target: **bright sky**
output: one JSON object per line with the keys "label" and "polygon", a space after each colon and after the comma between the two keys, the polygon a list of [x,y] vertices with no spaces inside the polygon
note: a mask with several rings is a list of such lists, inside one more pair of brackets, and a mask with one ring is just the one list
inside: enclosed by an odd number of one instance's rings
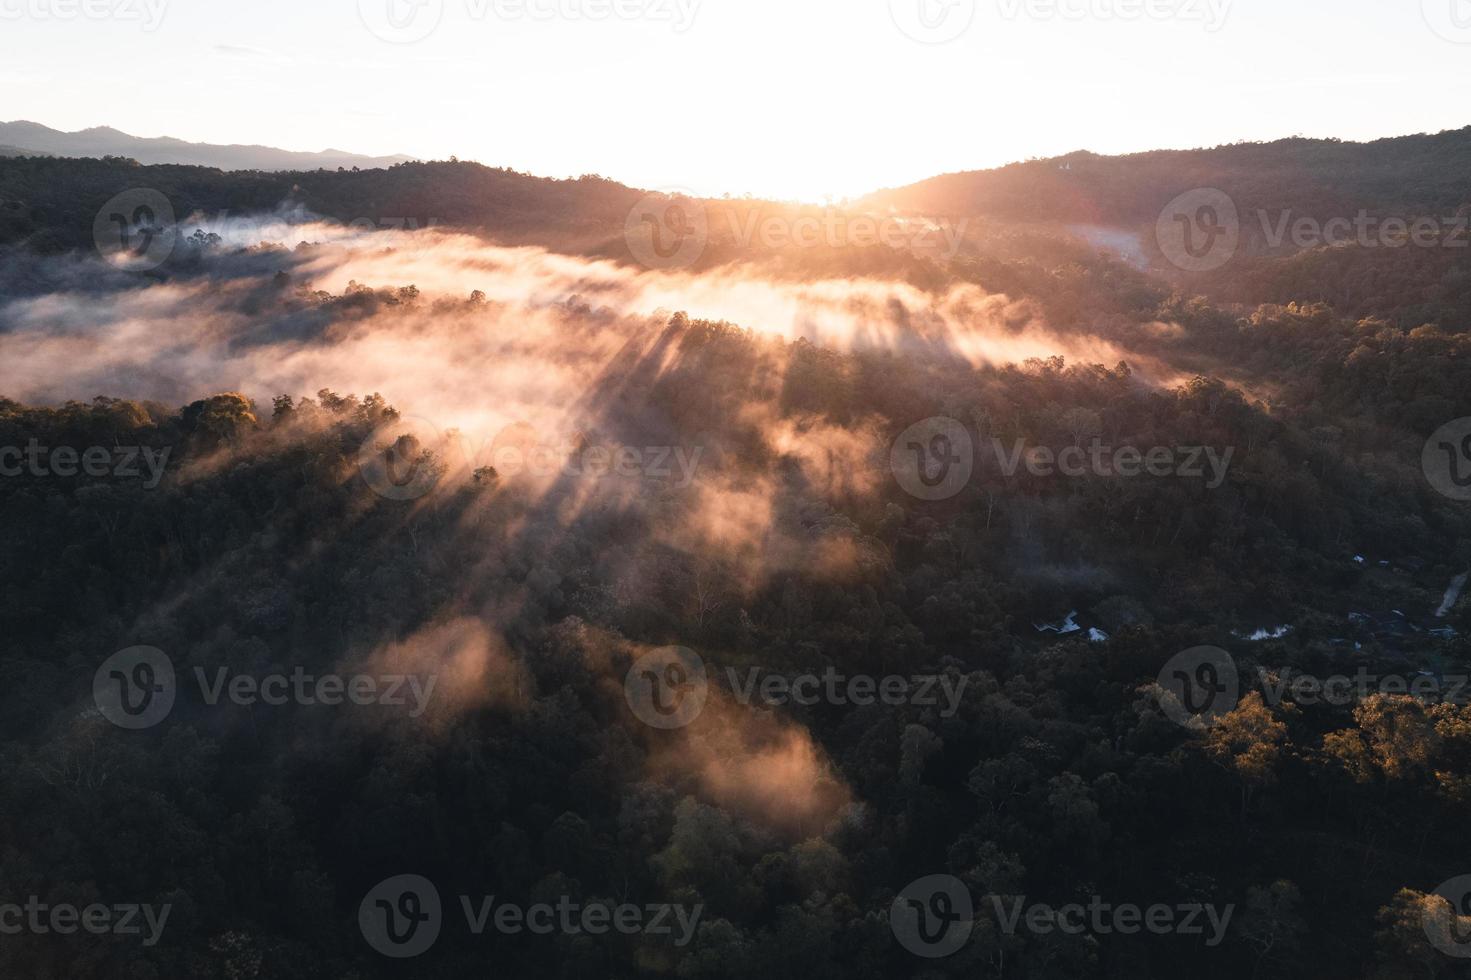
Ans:
{"label": "bright sky", "polygon": [[[137,135],[441,158],[452,155],[551,176],[598,173],[638,186],[817,200],[852,195],[941,173],[1084,149],[1108,153],[1304,135],[1360,139],[1471,125],[1471,0],[239,0],[0,0],[0,119],[30,119],[66,131],[106,124]],[[426,34],[410,44],[378,37]]]}

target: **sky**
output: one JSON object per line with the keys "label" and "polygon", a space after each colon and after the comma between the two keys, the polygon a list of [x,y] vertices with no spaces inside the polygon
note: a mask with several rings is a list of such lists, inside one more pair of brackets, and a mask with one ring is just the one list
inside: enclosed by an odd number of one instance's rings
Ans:
{"label": "sky", "polygon": [[27,119],[67,131],[106,124],[136,135],[444,159],[451,155],[551,177],[597,173],[638,187],[817,201],[848,197],[945,173],[1086,149],[1105,154],[1306,135],[1360,140],[1471,125],[1471,0],[243,0],[0,0],[0,120]]}

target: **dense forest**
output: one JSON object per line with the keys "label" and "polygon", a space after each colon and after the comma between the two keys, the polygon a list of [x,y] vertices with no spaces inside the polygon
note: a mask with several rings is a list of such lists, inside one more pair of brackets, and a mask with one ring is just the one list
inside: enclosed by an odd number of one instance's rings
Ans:
{"label": "dense forest", "polygon": [[[359,172],[239,173],[108,160],[0,159],[0,445],[137,450],[133,472],[17,468],[1,477],[0,732],[0,901],[139,902],[172,909],[156,944],[121,935],[6,934],[0,972],[33,978],[598,977],[1450,977],[1464,969],[1426,931],[1441,883],[1471,872],[1471,700],[1378,689],[1332,703],[1290,680],[1362,675],[1453,680],[1471,671],[1471,601],[1450,585],[1471,566],[1471,512],[1427,481],[1422,453],[1432,432],[1471,413],[1471,308],[1466,251],[1339,248],[1245,255],[1196,278],[1096,247],[1066,224],[1148,226],[1176,192],[1219,185],[1249,207],[1453,214],[1470,200],[1471,130],[1360,146],[1306,140],[1116,159],[1081,155],[931,181],[863,205],[971,222],[955,256],[847,243],[771,247],[723,234],[755,214],[809,212],[764,201],[707,201],[711,242],[690,272],[689,307],[639,308],[656,274],[631,271],[624,221],[644,193],[595,177],[559,182],[452,161]],[[408,231],[351,245],[190,237],[159,268],[130,276],[89,255],[98,207],[130,186],[163,192],[188,234],[214,216],[304,211],[336,221],[414,219]],[[397,436],[450,381],[406,364],[438,336],[483,379],[461,399],[476,412],[537,400],[561,409],[557,473],[541,480],[446,436]],[[438,677],[428,711],[212,702],[194,672],[260,675],[394,669]],[[467,930],[459,896],[521,903],[671,903],[701,912],[688,934],[495,933]],[[747,321],[701,315],[700,275],[785,297],[792,283],[888,284],[843,344],[776,329],[780,305]],[[992,445],[1229,450],[1221,476],[1007,473]],[[1007,928],[1008,903],[1087,904],[1231,908],[1220,935]],[[446,907],[443,934],[422,956],[390,960],[364,941],[358,907],[381,881],[408,873],[434,881]],[[758,674],[941,677],[956,702],[747,704],[738,678]],[[99,665],[139,645],[164,651],[182,680],[168,718],[142,731],[118,728],[93,699]],[[893,925],[895,898],[926,875],[953,875],[976,901],[970,941],[946,957],[915,956]],[[685,728],[650,727],[624,691],[636,662],[667,646],[695,651],[710,678],[705,710]],[[910,427],[936,417],[958,423],[975,447],[974,475],[944,500],[917,496],[892,462]],[[1240,693],[1212,725],[1176,723],[1167,666],[1203,645],[1229,653]],[[666,447],[695,474],[595,479],[564,464],[590,446]],[[350,391],[314,372],[313,353],[368,360],[373,338],[393,338],[402,384]],[[512,296],[494,263],[579,264],[545,296]],[[951,307],[1003,308],[981,331],[1027,350],[977,358]],[[429,490],[395,499],[367,472],[385,458],[432,475]],[[494,449],[541,438],[522,422],[475,434]],[[531,386],[493,366],[535,364]],[[101,363],[92,337],[127,351]]]}

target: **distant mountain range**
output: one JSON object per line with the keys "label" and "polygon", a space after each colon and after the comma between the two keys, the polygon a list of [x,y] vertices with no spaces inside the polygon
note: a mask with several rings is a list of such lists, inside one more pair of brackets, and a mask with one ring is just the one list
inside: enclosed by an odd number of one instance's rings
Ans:
{"label": "distant mountain range", "polygon": [[144,164],[171,164],[213,167],[226,170],[300,171],[357,167],[361,169],[384,168],[416,158],[403,155],[373,157],[332,149],[315,152],[290,151],[259,145],[221,145],[190,142],[169,137],[141,138],[107,127],[98,127],[67,133],[28,121],[0,122],[0,156],[27,156],[92,157],[115,156],[128,157]]}

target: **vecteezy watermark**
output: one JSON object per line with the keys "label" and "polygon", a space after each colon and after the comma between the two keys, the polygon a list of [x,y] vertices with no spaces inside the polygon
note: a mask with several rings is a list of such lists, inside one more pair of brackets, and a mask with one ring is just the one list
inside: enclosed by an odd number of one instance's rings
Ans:
{"label": "vecteezy watermark", "polygon": [[[490,19],[502,22],[532,21],[545,22],[557,20],[601,22],[610,20],[668,23],[676,33],[684,33],[693,26],[701,0],[462,0],[466,18],[477,23]],[[414,43],[428,37],[437,30],[444,18],[446,0],[359,0],[359,17],[372,34],[386,42],[400,44]]]}
{"label": "vecteezy watermark", "polygon": [[98,710],[107,720],[124,729],[137,730],[149,728],[161,722],[171,712],[177,693],[175,674],[172,662],[158,647],[136,646],[119,651],[107,659],[94,674],[93,693]]}
{"label": "vecteezy watermark", "polygon": [[524,474],[539,478],[559,477],[600,480],[607,478],[663,480],[675,489],[686,489],[695,482],[704,447],[666,446],[639,446],[591,441],[582,435],[548,439],[525,423],[516,423],[503,429],[491,442],[488,453],[481,451],[474,456],[477,465],[490,465],[499,477],[511,478]]}
{"label": "vecteezy watermark", "polygon": [[0,446],[0,477],[18,477],[25,474],[37,477],[58,477],[67,478],[83,475],[94,478],[111,477],[129,479],[143,476],[139,463],[147,470],[147,476],[142,485],[144,489],[155,489],[161,481],[172,447],[156,451],[151,447],[129,446],[94,446],[79,450],[75,446],[45,447],[32,437],[24,448],[16,446]]}
{"label": "vecteezy watermark", "polygon": [[1295,216],[1289,208],[1273,213],[1260,208],[1256,213],[1261,229],[1263,242],[1270,248],[1280,248],[1285,241],[1300,249],[1330,246],[1356,245],[1363,248],[1471,248],[1471,216],[1463,215],[1444,217],[1419,216],[1411,218],[1394,216],[1382,217],[1361,209],[1354,217],[1339,216],[1324,220],[1310,216]]}
{"label": "vecteezy watermark", "polygon": [[1471,44],[1471,0],[1422,0],[1422,12],[1426,22],[1434,32],[1444,40],[1458,44]]}
{"label": "vecteezy watermark", "polygon": [[[775,250],[802,248],[887,248],[930,255],[947,262],[954,259],[962,247],[969,222],[922,216],[877,215],[831,207],[816,210],[767,211],[758,205],[749,207],[730,206],[723,209],[727,226],[723,239],[740,248]],[[624,239],[631,257],[647,269],[664,271],[692,268],[704,254],[712,238],[711,215],[702,200],[682,192],[655,192],[641,198],[630,211],[625,222]]]}
{"label": "vecteezy watermark", "polygon": [[824,208],[819,214],[803,213],[764,214],[754,207],[743,215],[734,208],[727,213],[731,240],[746,248],[757,246],[768,249],[803,248],[869,248],[882,247],[930,254],[947,261],[954,259],[963,244],[969,218],[953,223],[947,218],[908,217],[850,212],[836,208]]}
{"label": "vecteezy watermark", "polygon": [[1151,904],[1146,906],[1130,903],[1109,903],[1098,895],[1091,896],[1086,904],[1075,902],[1054,906],[1044,903],[1028,903],[1025,896],[1008,896],[990,895],[989,899],[1003,931],[1008,935],[1015,935],[1019,929],[1035,935],[1048,935],[1055,931],[1069,935],[1108,935],[1114,933],[1130,935],[1142,932],[1157,935],[1206,936],[1204,946],[1213,948],[1221,944],[1235,910],[1234,903],[1218,907],[1212,903]]}
{"label": "vecteezy watermark", "polygon": [[1215,647],[1201,646],[1184,651],[1171,658],[1161,670],[1156,681],[1160,708],[1169,719],[1184,727],[1196,730],[1213,726],[1237,707],[1240,691],[1239,677],[1234,659],[1227,651]]}
{"label": "vecteezy watermark", "polygon": [[[553,902],[539,902],[525,905],[497,900],[497,896],[460,894],[457,899],[468,933],[479,938],[489,929],[504,935],[603,935],[607,934],[669,936],[676,947],[686,947],[693,939],[703,912],[703,903],[690,906],[666,903],[633,904],[627,903],[580,902],[565,894]],[[385,956],[402,959],[420,955],[432,947],[444,929],[446,917],[437,887],[420,875],[399,875],[383,881],[368,892],[359,906],[358,920],[362,934],[371,947]]]}
{"label": "vecteezy watermark", "polygon": [[1422,927],[1432,946],[1448,956],[1456,958],[1471,958],[1471,875],[1461,875],[1442,883],[1427,899],[1422,911]]}
{"label": "vecteezy watermark", "polygon": [[1225,192],[1214,188],[1202,188],[1185,192],[1170,201],[1161,212],[1156,223],[1156,239],[1162,255],[1172,264],[1184,271],[1196,273],[1213,271],[1222,267],[1235,255],[1240,243],[1241,230],[1239,213],[1235,203]]}
{"label": "vecteezy watermark", "polygon": [[[1427,704],[1443,703],[1461,705],[1471,703],[1471,676],[1460,674],[1434,674],[1424,670],[1413,675],[1373,672],[1361,666],[1352,674],[1312,675],[1286,668],[1274,672],[1258,666],[1257,680],[1264,703],[1277,708],[1290,698],[1295,704],[1349,707],[1374,696],[1408,696]],[[1242,690],[1241,679],[1235,659],[1226,650],[1202,645],[1172,657],[1158,674],[1156,695],[1166,716],[1183,727],[1197,730],[1213,726],[1239,706]]]}
{"label": "vecteezy watermark", "polygon": [[704,447],[630,445],[595,441],[579,434],[548,439],[527,423],[515,423],[502,429],[493,439],[477,447],[462,433],[442,430],[428,419],[403,415],[379,426],[361,443],[356,458],[359,474],[374,492],[390,500],[409,501],[420,499],[435,491],[451,468],[472,474],[477,481],[498,481],[518,478],[584,480],[626,479],[656,482],[682,491],[695,482]]}
{"label": "vecteezy watermark", "polygon": [[1427,704],[1444,703],[1463,705],[1471,701],[1471,678],[1466,675],[1439,675],[1427,673],[1413,675],[1371,673],[1367,668],[1361,667],[1353,675],[1339,674],[1320,676],[1285,670],[1275,676],[1262,668],[1257,669],[1266,702],[1278,706],[1290,695],[1295,703],[1307,705],[1324,704],[1343,707],[1358,703],[1373,695],[1410,696]]}
{"label": "vecteezy watermark", "polygon": [[[1254,217],[1260,233],[1251,240],[1272,251],[1287,245],[1299,249],[1352,246],[1369,249],[1409,247],[1459,249],[1471,247],[1471,215],[1433,216],[1380,216],[1363,209],[1353,216],[1320,217],[1296,214],[1290,209],[1257,209]],[[1182,193],[1163,208],[1156,225],[1156,237],[1162,255],[1174,266],[1188,272],[1210,272],[1225,266],[1238,252],[1247,230],[1234,199],[1217,188],[1202,188]]]}
{"label": "vecteezy watermark", "polygon": [[910,426],[895,439],[890,452],[890,468],[901,487],[913,496],[926,501],[946,500],[958,494],[969,484],[975,465],[974,444],[966,427],[954,418],[932,417]]}
{"label": "vecteezy watermark", "polygon": [[[1027,897],[992,895],[985,896],[1003,933],[1014,937],[1019,931],[1041,936],[1057,932],[1069,935],[1138,934],[1204,936],[1206,947],[1220,946],[1235,910],[1235,904],[1220,906],[1197,902],[1141,905],[1109,902],[1099,895],[1090,896],[1089,901],[1054,905],[1027,901]],[[907,951],[926,958],[940,958],[959,952],[968,942],[975,923],[975,904],[964,883],[952,875],[940,874],[920,878],[901,891],[890,907],[890,926],[896,938]]]}
{"label": "vecteezy watermark", "polygon": [[178,240],[178,234],[173,207],[168,198],[159,191],[149,188],[133,188],[122,192],[109,199],[95,215],[93,227],[93,240],[99,254],[117,268],[130,272],[142,272],[157,268],[170,257]]}
{"label": "vecteezy watermark", "polygon": [[363,24],[374,36],[387,43],[405,44],[418,42],[426,38],[437,29],[443,18],[445,5],[444,0],[358,0],[358,13]]}
{"label": "vecteezy watermark", "polygon": [[96,21],[138,22],[145,33],[155,31],[161,23],[169,0],[0,0],[0,21],[15,21],[23,19],[42,20],[73,21],[79,18]]}
{"label": "vecteezy watermark", "polygon": [[361,933],[372,948],[386,957],[403,959],[421,955],[435,944],[443,926],[442,903],[437,889],[432,882],[422,876],[406,874],[388,878],[372,888],[359,905],[358,920]]}
{"label": "vecteezy watermark", "polygon": [[447,468],[441,454],[454,447],[437,426],[425,419],[414,416],[402,416],[378,427],[363,440],[356,456],[357,468],[365,483],[378,495],[393,501],[412,501],[426,496],[437,488]]}
{"label": "vecteezy watermark", "polygon": [[1022,16],[1036,20],[1062,20],[1075,22],[1084,20],[1132,22],[1146,20],[1161,22],[1172,21],[1202,24],[1207,32],[1214,33],[1223,26],[1229,13],[1233,0],[997,0],[1003,19],[1013,21]]}
{"label": "vecteezy watermark", "polygon": [[97,903],[81,906],[65,903],[48,904],[33,894],[22,904],[5,902],[0,904],[0,935],[10,936],[23,934],[46,935],[72,935],[80,932],[102,936],[143,937],[142,946],[153,948],[160,940],[172,910],[171,903],[156,907],[150,904],[125,903],[112,905]]}
{"label": "vecteezy watermark", "polygon": [[609,20],[638,21],[669,24],[676,33],[684,33],[693,26],[701,0],[465,0],[471,19],[480,20],[488,16],[501,21],[533,20],[542,21],[562,20],[567,21],[581,20],[600,22]]}
{"label": "vecteezy watermark", "polygon": [[649,270],[666,271],[692,268],[704,253],[709,241],[709,218],[703,202],[696,197],[676,190],[665,192],[653,192],[642,197],[629,212],[625,220],[624,239],[630,255],[637,262]]}
{"label": "vecteezy watermark", "polygon": [[1430,436],[1422,449],[1422,468],[1431,486],[1445,496],[1458,501],[1471,501],[1471,416],[1447,423]]}
{"label": "vecteezy watermark", "polygon": [[[191,671],[203,702],[213,708],[223,700],[244,707],[260,704],[277,707],[289,704],[333,707],[341,705],[407,707],[409,718],[419,718],[427,709],[438,679],[437,674],[364,674],[310,673],[298,665],[289,674],[273,673],[260,676],[232,672],[227,666],[208,671],[200,666]],[[178,691],[178,679],[170,657],[155,647],[139,646],[125,649],[109,657],[94,674],[93,692],[98,711],[116,726],[132,730],[146,729],[161,723],[173,709]]]}
{"label": "vecteezy watermark", "polygon": [[674,646],[654,649],[640,656],[625,675],[624,691],[627,702],[637,719],[654,728],[667,731],[682,728],[692,723],[702,712],[708,696],[708,681],[703,660],[692,649]]}
{"label": "vecteezy watermark", "polygon": [[897,895],[890,908],[890,925],[897,941],[909,952],[925,958],[942,958],[956,953],[966,945],[974,928],[974,905],[969,891],[960,880],[950,875],[938,874],[920,878],[907,886]]}
{"label": "vecteezy watermark", "polygon": [[893,21],[900,31],[913,40],[927,44],[942,44],[957,39],[970,29],[977,13],[977,0],[889,0],[890,13]]}
{"label": "vecteezy watermark", "polygon": [[840,707],[849,705],[866,706],[880,703],[891,706],[909,705],[940,708],[939,717],[948,718],[956,714],[969,677],[944,675],[891,675],[880,678],[872,675],[846,675],[829,666],[821,674],[801,673],[794,676],[772,673],[763,674],[760,667],[746,669],[743,681],[737,668],[726,668],[725,672],[731,689],[738,701],[749,706],[759,702],[766,706],[793,704],[808,706],[824,704]]}
{"label": "vecteezy watermark", "polygon": [[[1106,478],[1173,477],[1204,480],[1207,489],[1217,489],[1225,483],[1236,448],[1220,450],[1209,446],[1112,447],[1093,437],[1086,446],[1079,443],[1058,448],[1029,444],[1023,439],[1014,439],[1009,447],[996,437],[988,440],[997,473],[1012,479],[1023,469],[1033,477],[1078,479],[1090,476]],[[952,499],[968,485],[979,462],[974,441],[963,423],[948,417],[930,417],[908,428],[897,437],[890,447],[890,469],[899,485],[909,494],[925,501]]]}
{"label": "vecteezy watermark", "polygon": [[1031,476],[1046,478],[1059,475],[1070,479],[1088,476],[1133,478],[1144,476],[1204,479],[1206,489],[1218,489],[1225,481],[1236,448],[1228,447],[1219,452],[1211,446],[1109,447],[1094,438],[1087,447],[1072,445],[1057,449],[1046,446],[1030,446],[1023,440],[1014,440],[1009,450],[997,439],[991,439],[991,448],[1000,472],[1007,477],[1014,477],[1023,464]]}

